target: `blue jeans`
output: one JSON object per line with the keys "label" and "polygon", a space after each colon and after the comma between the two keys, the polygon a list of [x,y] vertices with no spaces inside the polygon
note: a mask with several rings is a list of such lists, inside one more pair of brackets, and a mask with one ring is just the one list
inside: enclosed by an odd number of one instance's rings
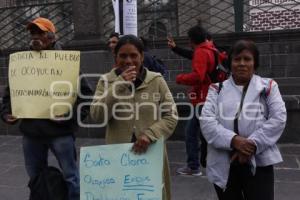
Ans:
{"label": "blue jeans", "polygon": [[[194,114],[192,118],[188,121],[187,122],[185,132],[185,140],[187,156],[187,163],[188,167],[194,170],[195,170],[199,169],[200,165],[199,156],[200,152],[199,137],[201,135],[200,124],[198,117],[199,117],[203,106],[199,106],[198,108],[194,106]],[[196,112],[199,112],[198,116],[197,117]]]}
{"label": "blue jeans", "polygon": [[67,136],[51,138],[43,139],[37,139],[24,136],[23,139],[23,147],[25,163],[26,170],[30,178],[32,178],[39,174],[48,164],[48,150],[50,149],[56,158],[58,162],[63,174],[68,187],[69,196],[69,200],[79,200],[80,191],[79,188],[79,173],[78,168],[76,164],[76,153],[75,144],[73,136]]}

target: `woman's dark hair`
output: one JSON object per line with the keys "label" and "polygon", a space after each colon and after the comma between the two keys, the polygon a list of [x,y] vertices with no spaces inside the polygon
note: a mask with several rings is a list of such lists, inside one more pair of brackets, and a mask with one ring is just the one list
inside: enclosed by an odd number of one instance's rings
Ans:
{"label": "woman's dark hair", "polygon": [[144,47],[140,39],[133,35],[126,35],[122,37],[121,37],[118,42],[114,50],[115,55],[117,55],[119,50],[120,50],[120,48],[126,44],[130,44],[135,46],[140,53],[143,54],[144,50]]}
{"label": "woman's dark hair", "polygon": [[256,70],[259,66],[259,52],[257,47],[253,41],[247,40],[238,40],[232,47],[230,51],[229,52],[228,61],[229,59],[229,66],[231,69],[231,64],[233,57],[239,54],[244,50],[247,50],[251,52],[253,56],[254,60],[254,69]]}
{"label": "woman's dark hair", "polygon": [[188,34],[189,39],[195,44],[199,44],[203,42],[205,42],[205,40],[206,40],[208,36],[208,32],[202,27],[198,25],[196,26],[195,26],[189,29]]}

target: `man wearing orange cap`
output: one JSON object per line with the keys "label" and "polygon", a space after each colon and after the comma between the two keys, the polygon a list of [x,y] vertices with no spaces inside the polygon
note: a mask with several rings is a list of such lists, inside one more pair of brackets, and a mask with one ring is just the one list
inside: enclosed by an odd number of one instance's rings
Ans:
{"label": "man wearing orange cap", "polygon": [[[73,117],[69,120],[63,120],[35,119],[21,119],[20,129],[23,134],[23,148],[26,171],[31,179],[38,175],[48,164],[48,152],[49,148],[55,156],[61,168],[68,187],[68,200],[79,200],[79,174],[76,162],[76,153],[74,132],[78,129],[77,118],[77,106],[73,106]],[[47,19],[39,17],[28,24],[26,29],[30,32],[31,38],[30,45],[30,49],[38,51],[43,50],[61,50],[60,46],[56,42],[55,31],[56,31],[55,27],[51,21]],[[3,103],[0,112],[2,120],[9,124],[13,124],[18,120],[11,113],[11,107],[9,89],[7,86],[6,93],[3,98]],[[93,94],[86,80],[82,78],[81,87],[81,91],[84,95],[88,95],[92,96]],[[88,115],[89,107],[85,106],[81,111],[81,119],[84,119]],[[85,100],[78,97],[75,105],[78,105]]]}
{"label": "man wearing orange cap", "polygon": [[30,33],[31,36],[30,47],[33,50],[48,50],[55,49],[57,50],[62,48],[55,43],[56,38],[55,35],[56,29],[53,23],[49,20],[45,18],[39,17],[34,20],[27,25],[27,29]]}

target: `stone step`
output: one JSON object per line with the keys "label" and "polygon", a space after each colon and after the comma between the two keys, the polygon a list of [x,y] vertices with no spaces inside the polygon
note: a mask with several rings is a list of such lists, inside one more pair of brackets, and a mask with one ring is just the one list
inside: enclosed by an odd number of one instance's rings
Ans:
{"label": "stone step", "polygon": [[275,81],[280,85],[300,85],[300,77],[284,77],[280,78],[274,78]]}
{"label": "stone step", "polygon": [[300,95],[300,77],[284,77],[280,78],[274,78],[274,80],[278,83],[280,91],[282,95]]}
{"label": "stone step", "polygon": [[282,95],[300,95],[300,85],[280,85],[279,83],[279,88]]}

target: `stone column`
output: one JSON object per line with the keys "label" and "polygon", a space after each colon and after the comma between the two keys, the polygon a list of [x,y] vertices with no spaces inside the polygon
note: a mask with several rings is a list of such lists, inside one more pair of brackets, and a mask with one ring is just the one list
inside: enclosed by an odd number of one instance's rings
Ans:
{"label": "stone column", "polygon": [[74,37],[74,41],[72,42],[72,46],[79,46],[80,49],[98,49],[104,45],[103,30],[102,11],[101,9],[103,1],[95,0],[72,0],[74,29],[75,32]]}

